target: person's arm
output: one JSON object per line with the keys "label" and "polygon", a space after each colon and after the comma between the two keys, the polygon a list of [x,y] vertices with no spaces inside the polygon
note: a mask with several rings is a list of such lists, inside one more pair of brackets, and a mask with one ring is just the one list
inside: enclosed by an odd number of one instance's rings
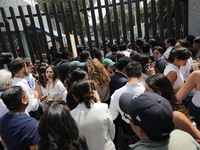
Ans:
{"label": "person's arm", "polygon": [[38,93],[38,97],[41,101],[42,93],[41,88],[39,84],[36,82],[35,87],[35,88]]}
{"label": "person's arm", "polygon": [[38,150],[38,145],[33,145],[35,146],[30,146],[30,150]]}
{"label": "person's arm", "polygon": [[1,137],[0,135],[0,141],[2,145],[2,146],[6,148],[7,147],[5,143]]}
{"label": "person's arm", "polygon": [[173,86],[173,85],[175,82],[177,78],[177,73],[175,71],[171,71],[166,75],[170,82],[172,86]]}
{"label": "person's arm", "polygon": [[176,96],[179,101],[183,100],[197,85],[199,79],[198,78],[200,77],[200,73],[199,71],[196,71],[192,72],[192,74],[190,74],[186,81],[179,91],[177,92]]}
{"label": "person's arm", "polygon": [[174,111],[173,114],[173,120],[175,127],[176,128],[184,131],[188,133],[194,137],[195,139],[200,140],[200,131],[194,126],[192,124],[188,118],[182,113],[178,111]]}

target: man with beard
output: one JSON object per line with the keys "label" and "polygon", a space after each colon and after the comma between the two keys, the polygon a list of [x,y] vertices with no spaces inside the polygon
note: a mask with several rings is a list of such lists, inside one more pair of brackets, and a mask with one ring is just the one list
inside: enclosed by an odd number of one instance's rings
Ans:
{"label": "man with beard", "polygon": [[13,80],[12,81],[13,85],[17,85],[20,86],[26,91],[29,98],[29,103],[26,109],[26,113],[28,113],[32,111],[36,111],[38,109],[39,103],[38,98],[37,100],[38,95],[37,92],[33,92],[31,88],[29,86],[26,79],[24,78],[27,73],[27,66],[25,61],[23,61],[25,60],[21,58],[17,58],[13,60],[12,60],[10,64],[11,69],[14,76]]}

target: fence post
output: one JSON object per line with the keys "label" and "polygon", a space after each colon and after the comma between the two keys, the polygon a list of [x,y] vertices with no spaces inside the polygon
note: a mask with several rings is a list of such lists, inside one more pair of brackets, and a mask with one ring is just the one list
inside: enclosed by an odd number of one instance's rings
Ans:
{"label": "fence post", "polygon": [[13,39],[11,34],[9,22],[8,22],[6,14],[4,8],[1,7],[1,12],[3,19],[6,30],[6,31],[10,45],[11,49],[11,51],[13,54],[14,58],[17,58],[17,54],[13,43]]}
{"label": "fence post", "polygon": [[13,23],[15,30],[15,32],[17,36],[18,43],[20,47],[20,51],[23,57],[25,57],[24,47],[23,46],[20,34],[20,32],[17,22],[16,17],[14,12],[13,7],[9,7],[10,12]]}

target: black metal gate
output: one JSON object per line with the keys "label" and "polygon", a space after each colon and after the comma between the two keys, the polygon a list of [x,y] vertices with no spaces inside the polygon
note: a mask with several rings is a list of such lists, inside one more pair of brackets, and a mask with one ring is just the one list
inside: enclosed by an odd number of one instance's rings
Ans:
{"label": "black metal gate", "polygon": [[[58,52],[56,44],[59,43],[61,51],[64,51],[65,45],[63,39],[64,34],[69,52],[72,51],[72,39],[69,35],[73,35],[74,45],[82,44],[88,46],[91,53],[94,44],[98,47],[102,46],[105,53],[106,53],[106,43],[108,42],[113,43],[115,40],[118,45],[121,40],[131,42],[134,49],[134,41],[137,34],[137,37],[145,38],[148,42],[150,37],[155,38],[158,36],[162,41],[168,37],[174,37],[177,39],[184,37],[188,34],[188,0],[118,0],[120,1],[112,0],[104,0],[105,4],[101,4],[102,0],[96,0],[97,5],[93,5],[93,0],[88,0],[87,5],[85,0],[75,0],[73,1],[69,0],[65,3],[61,3],[43,4],[43,8],[36,4],[34,10],[36,13],[32,13],[33,10],[29,4],[25,9],[28,13],[24,15],[24,8],[18,6],[19,15],[16,17],[13,7],[9,7],[9,11],[1,7],[0,9],[3,20],[0,20],[0,45],[1,52],[12,52],[15,58],[18,57],[16,48],[19,47],[22,56],[26,56],[27,48],[33,62],[35,62],[35,53],[38,52],[39,60],[42,61],[42,53],[46,53],[47,59],[51,62],[50,48],[48,44],[50,41],[52,45],[51,49],[54,55]],[[24,42],[22,38],[22,32],[26,40],[27,47],[24,47]],[[55,25],[53,28],[52,19],[53,17],[55,21]],[[19,29],[19,23],[21,23],[23,28]],[[49,35],[50,40],[48,42],[46,34]],[[137,33],[133,32],[135,27],[137,29]],[[11,23],[15,30],[11,30]],[[87,37],[87,43],[85,40]]]}

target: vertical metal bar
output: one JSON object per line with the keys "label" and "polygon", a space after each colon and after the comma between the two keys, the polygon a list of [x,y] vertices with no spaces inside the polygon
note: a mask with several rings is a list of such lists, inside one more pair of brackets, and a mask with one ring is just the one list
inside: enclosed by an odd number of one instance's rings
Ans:
{"label": "vertical metal bar", "polygon": [[48,64],[51,64],[52,61],[51,58],[48,46],[45,32],[44,27],[44,26],[41,14],[40,9],[38,4],[35,5],[35,6],[38,18],[38,19],[40,26],[41,33],[42,37],[41,35],[42,39],[42,42],[44,42],[45,51],[47,56],[48,62]]}
{"label": "vertical metal bar", "polygon": [[117,41],[118,46],[120,43],[120,38],[119,31],[118,20],[117,9],[116,0],[112,0],[113,5],[114,19],[115,35],[117,36],[115,37]]}
{"label": "vertical metal bar", "polygon": [[185,38],[188,34],[188,0],[184,0],[183,5],[184,5],[183,14],[184,12],[183,17],[183,28],[184,26],[183,30],[183,34]]}
{"label": "vertical metal bar", "polygon": [[138,37],[142,38],[141,24],[141,17],[140,12],[140,8],[139,4],[140,0],[136,0],[136,12],[137,18],[136,16],[137,24],[136,22],[137,25]]}
{"label": "vertical metal bar", "polygon": [[[44,3],[44,8],[45,12],[48,25],[50,36],[52,44],[53,55],[55,56],[57,53],[56,44],[55,40],[52,26],[51,21],[51,20],[48,8],[46,3]],[[46,36],[45,37],[46,39]]]}
{"label": "vertical metal bar", "polygon": [[67,38],[68,50],[72,52],[72,47],[70,38],[68,26],[70,24],[67,24],[66,16],[64,7],[63,2],[60,2],[61,11],[62,15],[62,19],[64,26],[64,32]]}
{"label": "vertical metal bar", "polygon": [[61,30],[58,17],[57,10],[55,3],[52,3],[53,12],[56,24],[58,36],[59,41],[61,50],[63,52],[65,50],[64,47],[62,36]]}
{"label": "vertical metal bar", "polygon": [[164,18],[163,4],[163,0],[160,0],[159,3],[159,14],[160,14],[159,18],[159,22],[160,26],[159,24],[160,28],[160,38],[162,42],[164,39],[164,21],[163,16]]}
{"label": "vertical metal bar", "polygon": [[9,7],[10,12],[13,23],[15,30],[15,31],[17,38],[20,49],[20,51],[23,57],[25,57],[24,47],[23,46],[21,38],[19,29],[16,18],[15,13],[13,7]]}
{"label": "vertical metal bar", "polygon": [[29,33],[27,26],[27,24],[24,14],[23,10],[21,6],[18,6],[18,8],[20,15],[22,23],[24,30],[24,31],[26,38],[29,49],[30,54],[32,62],[33,62],[33,65],[35,63],[35,59],[32,45]]}
{"label": "vertical metal bar", "polygon": [[81,44],[84,45],[85,45],[83,31],[82,21],[80,15],[80,11],[79,4],[77,0],[73,1],[75,2],[76,11],[78,24],[79,33],[81,41]]}
{"label": "vertical metal bar", "polygon": [[126,23],[125,15],[124,6],[124,0],[120,0],[121,16],[122,29],[123,33],[123,40],[126,41],[127,41],[127,36]]}
{"label": "vertical metal bar", "polygon": [[144,10],[144,14],[145,28],[145,37],[146,41],[149,41],[149,30],[148,17],[148,11],[147,4],[147,0],[143,0]]}
{"label": "vertical metal bar", "polygon": [[89,24],[87,11],[86,6],[85,0],[82,0],[83,7],[84,13],[85,22],[87,35],[88,39],[88,44],[90,53],[92,54],[93,53],[93,49],[91,41],[90,29]]}
{"label": "vertical metal bar", "polygon": [[14,58],[17,58],[17,54],[15,50],[15,48],[13,42],[12,34],[11,34],[9,22],[8,22],[6,14],[4,8],[1,7],[0,10],[1,8],[1,12],[4,23],[6,30],[6,31],[8,38],[9,44],[10,42],[11,51],[13,54]]}
{"label": "vertical metal bar", "polygon": [[149,27],[148,20],[148,13],[147,0],[143,0],[143,4],[144,10],[143,14],[144,16],[144,25],[145,33],[144,33],[146,41],[149,41],[149,29],[148,25]]}
{"label": "vertical metal bar", "polygon": [[76,24],[74,18],[75,18],[74,15],[73,11],[72,6],[71,0],[68,1],[68,2],[70,14],[71,18],[70,16],[71,20],[73,33],[76,45],[80,44],[79,43],[77,35],[76,26]]}
{"label": "vertical metal bar", "polygon": [[7,51],[4,39],[2,38],[4,37],[0,26],[0,38],[1,46],[3,51],[1,52],[7,52]]}
{"label": "vertical metal bar", "polygon": [[108,31],[109,41],[112,45],[113,44],[113,40],[112,31],[113,30],[111,26],[111,22],[110,13],[109,7],[108,0],[105,0],[105,5],[106,11],[107,21]]}
{"label": "vertical metal bar", "polygon": [[151,0],[151,13],[152,21],[151,21],[153,32],[152,30],[153,38],[156,39],[157,35],[156,36],[157,32],[157,27],[156,23],[157,25],[156,16],[156,5],[155,0]]}
{"label": "vertical metal bar", "polygon": [[167,34],[168,38],[172,36],[172,17],[171,4],[172,3],[171,0],[167,0]]}
{"label": "vertical metal bar", "polygon": [[128,0],[128,5],[129,19],[130,32],[131,34],[130,38],[132,49],[135,49],[134,32],[133,19],[132,8],[132,4],[131,0]]}
{"label": "vertical metal bar", "polygon": [[103,44],[104,52],[104,54],[107,54],[107,51],[105,37],[105,33],[103,20],[102,11],[101,1],[99,0],[97,0],[98,8],[100,22],[101,32],[101,36]]}
{"label": "vertical metal bar", "polygon": [[175,32],[175,36],[177,40],[180,38],[180,12],[179,7],[180,9],[179,2],[178,0],[175,0],[175,30],[176,28]]}
{"label": "vertical metal bar", "polygon": [[95,40],[96,47],[99,47],[99,42],[97,30],[96,21],[95,15],[94,8],[93,0],[90,0],[90,5],[92,18],[93,28]]}
{"label": "vertical metal bar", "polygon": [[34,37],[35,45],[37,49],[39,56],[40,62],[42,62],[43,58],[42,59],[42,54],[41,47],[37,33],[36,26],[35,28],[35,23],[32,12],[30,5],[27,5],[27,7],[29,15],[30,20],[33,33]]}

